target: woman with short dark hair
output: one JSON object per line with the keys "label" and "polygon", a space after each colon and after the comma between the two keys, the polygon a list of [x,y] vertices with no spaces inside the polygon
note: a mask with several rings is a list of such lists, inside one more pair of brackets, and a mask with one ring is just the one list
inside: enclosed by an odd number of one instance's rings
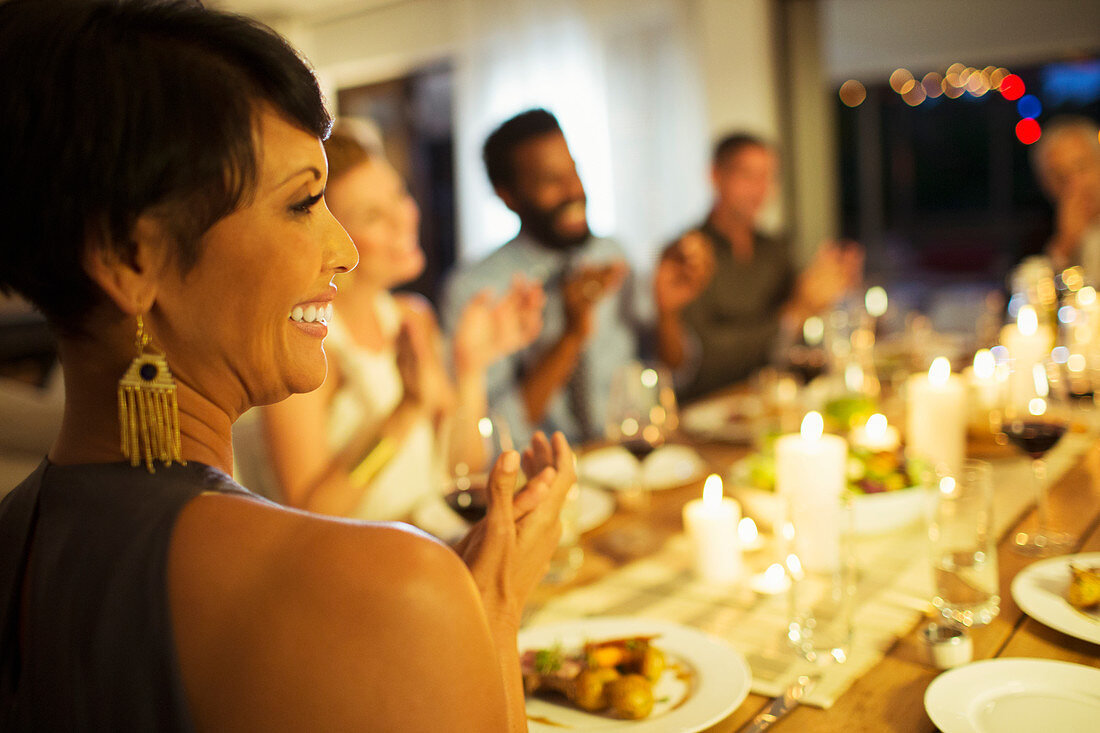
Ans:
{"label": "woman with short dark hair", "polygon": [[231,424],[246,408],[316,388],[325,376],[325,318],[303,319],[304,310],[328,310],[336,276],[356,266],[356,252],[323,201],[327,165],[321,142],[330,122],[312,74],[285,42],[264,26],[180,0],[8,0],[0,4],[0,137],[0,173],[7,184],[0,200],[0,286],[34,301],[58,331],[67,402],[60,435],[41,466],[0,503],[0,727],[4,730],[189,730],[193,729],[520,730],[526,728],[514,637],[523,603],[544,570],[560,530],[556,515],[573,477],[571,454],[562,437],[538,438],[522,458],[530,483],[512,498],[522,457],[506,452],[490,476],[490,514],[454,552],[401,526],[328,520],[265,503],[231,481]]}

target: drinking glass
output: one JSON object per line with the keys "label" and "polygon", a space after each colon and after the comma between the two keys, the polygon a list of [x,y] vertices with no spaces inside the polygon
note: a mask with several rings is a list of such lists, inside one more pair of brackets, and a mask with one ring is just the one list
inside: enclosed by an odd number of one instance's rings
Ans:
{"label": "drinking glass", "polygon": [[786,550],[786,570],[791,583],[788,595],[788,641],[805,660],[820,665],[846,662],[850,653],[853,628],[856,570],[853,542],[853,513],[850,505],[851,495],[845,490],[838,496],[791,496],[787,498],[787,521],[782,529]]}
{"label": "drinking glass", "polygon": [[1014,361],[1011,365],[1006,403],[1003,412],[1002,430],[1009,441],[1031,458],[1032,480],[1037,506],[1037,526],[1034,532],[1019,532],[1014,539],[1014,549],[1023,555],[1042,556],[1063,553],[1072,547],[1075,538],[1067,533],[1052,529],[1050,523],[1045,456],[1047,452],[1057,444],[1068,429],[1071,407],[1065,367],[1048,357],[1032,363]]}
{"label": "drinking glass", "polygon": [[649,506],[650,494],[644,478],[644,467],[646,459],[653,451],[665,443],[677,424],[677,410],[671,379],[664,368],[631,361],[619,368],[613,376],[608,403],[606,430],[606,437],[629,451],[638,460],[624,490],[618,492],[617,498],[621,506],[635,515],[623,527],[609,538],[612,552],[626,556],[633,556],[652,549],[657,539],[646,523],[644,515]]}
{"label": "drinking glass", "polygon": [[934,499],[930,502],[929,536],[934,587],[933,604],[946,620],[957,626],[967,628],[988,624],[999,612],[999,586],[995,529],[993,523],[993,496],[991,467],[986,461],[966,460],[957,475],[937,475],[934,480]]}

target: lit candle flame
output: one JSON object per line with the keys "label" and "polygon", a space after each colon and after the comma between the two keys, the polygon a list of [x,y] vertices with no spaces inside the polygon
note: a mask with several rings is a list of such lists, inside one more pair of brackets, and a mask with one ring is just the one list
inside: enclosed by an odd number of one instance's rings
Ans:
{"label": "lit candle flame", "polygon": [[928,378],[931,383],[936,386],[941,386],[946,384],[951,374],[951,370],[950,363],[946,357],[937,357],[932,363],[929,369]]}
{"label": "lit candle flame", "polygon": [[710,474],[705,481],[703,491],[703,501],[704,505],[713,507],[721,504],[723,493],[723,486],[721,478],[716,474]]}
{"label": "lit candle flame", "polygon": [[888,425],[886,416],[880,413],[875,413],[867,421],[864,429],[867,439],[873,442],[879,442],[883,440],[886,434]]}
{"label": "lit candle flame", "polygon": [[751,546],[757,542],[759,535],[758,529],[753,519],[749,517],[743,517],[738,524],[738,536],[743,546]]}
{"label": "lit candle flame", "polygon": [[823,419],[819,412],[812,411],[806,414],[801,424],[801,435],[804,440],[815,441],[819,440],[823,433]]}
{"label": "lit candle flame", "polygon": [[996,360],[991,351],[987,349],[982,349],[976,352],[973,363],[974,374],[978,379],[987,380],[993,377],[996,365]]}
{"label": "lit candle flame", "polygon": [[1033,306],[1029,305],[1025,305],[1020,308],[1017,319],[1017,326],[1021,334],[1027,336],[1035,334],[1038,329],[1038,317]]}

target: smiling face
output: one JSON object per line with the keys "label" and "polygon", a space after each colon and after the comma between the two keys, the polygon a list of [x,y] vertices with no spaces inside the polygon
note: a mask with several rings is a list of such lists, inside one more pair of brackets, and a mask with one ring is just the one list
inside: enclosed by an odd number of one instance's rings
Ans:
{"label": "smiling face", "polygon": [[550,133],[530,139],[516,146],[512,154],[512,164],[514,168],[514,183],[510,188],[497,190],[506,205],[518,215],[525,230],[545,245],[556,248],[563,248],[582,243],[591,235],[586,216],[586,195],[564,136],[559,133]]}
{"label": "smiling face", "polygon": [[767,148],[756,145],[747,145],[729,156],[712,169],[712,181],[715,193],[715,207],[727,211],[743,221],[754,223],[774,193],[778,170],[778,159],[774,152]]}
{"label": "smiling face", "polygon": [[413,280],[421,274],[425,266],[425,257],[419,245],[419,211],[400,177],[391,165],[379,157],[374,157],[352,168],[328,185],[326,196],[329,208],[351,237],[359,253],[360,265],[354,277],[357,283],[363,282],[380,289],[389,289]]}
{"label": "smiling face", "polygon": [[335,289],[333,276],[356,266],[356,251],[322,199],[328,169],[321,141],[269,111],[260,116],[257,140],[259,174],[253,197],[208,230],[202,237],[199,262],[185,274],[167,273],[158,285],[155,301],[147,319],[159,347],[165,350],[176,376],[231,414],[256,404],[265,404],[319,387],[327,371],[322,342],[328,330],[325,320]]}

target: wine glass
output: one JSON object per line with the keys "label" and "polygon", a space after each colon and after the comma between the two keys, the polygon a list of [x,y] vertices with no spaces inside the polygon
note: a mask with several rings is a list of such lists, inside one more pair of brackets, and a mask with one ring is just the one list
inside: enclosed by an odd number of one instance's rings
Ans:
{"label": "wine glass", "polygon": [[1030,362],[1013,360],[1010,367],[1007,401],[1003,409],[1002,430],[1009,441],[1031,458],[1033,484],[1037,505],[1037,528],[1032,532],[1019,532],[1014,539],[1014,549],[1019,553],[1031,556],[1053,555],[1068,551],[1075,539],[1072,535],[1050,528],[1045,454],[1058,443],[1069,427],[1071,404],[1065,367],[1051,359],[1047,353],[1042,359]]}
{"label": "wine glass", "polygon": [[473,463],[459,462],[451,466],[449,481],[443,498],[451,509],[469,523],[474,523],[484,517],[487,508],[485,491],[489,471],[499,455],[504,451],[516,449],[508,423],[501,415],[491,413],[478,420],[478,431],[481,440],[479,450],[472,452]]}
{"label": "wine glass", "polygon": [[613,376],[607,408],[606,437],[629,451],[637,461],[627,484],[618,494],[618,503],[634,515],[614,537],[612,550],[617,554],[628,556],[638,555],[652,548],[656,541],[653,532],[646,526],[643,515],[649,506],[649,490],[645,483],[645,462],[651,453],[665,443],[678,422],[675,397],[668,373],[661,367],[630,361],[618,369]]}

